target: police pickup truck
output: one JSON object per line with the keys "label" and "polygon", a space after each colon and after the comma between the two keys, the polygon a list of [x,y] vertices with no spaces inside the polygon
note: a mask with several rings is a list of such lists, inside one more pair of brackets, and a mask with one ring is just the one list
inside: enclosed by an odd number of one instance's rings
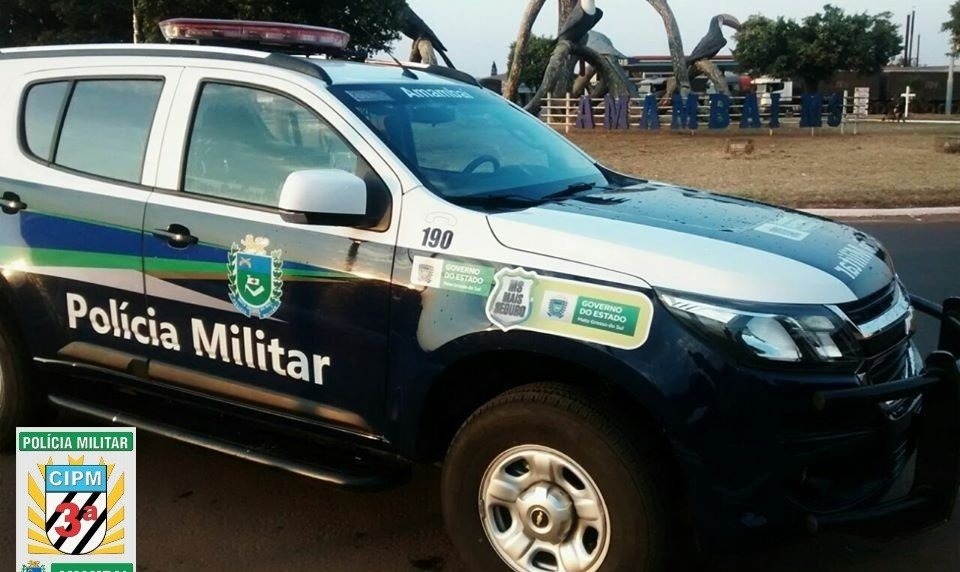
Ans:
{"label": "police pickup truck", "polygon": [[[344,32],[299,26],[180,19],[162,24],[171,45],[109,45],[0,50],[0,438],[9,445],[16,426],[41,422],[49,404],[157,432],[348,487],[376,487],[396,481],[415,462],[443,462],[442,501],[447,528],[463,559],[478,571],[664,571],[677,547],[716,546],[770,532],[880,523],[902,530],[947,520],[958,493],[960,303],[934,304],[908,296],[885,249],[870,236],[831,221],[753,202],[630,177],[606,169],[538,120],[454,70],[421,65],[360,63],[334,56],[348,45]],[[914,310],[940,318],[940,350],[923,359],[912,342]],[[904,497],[887,494],[904,474],[914,485]],[[258,49],[224,47],[225,37]]]}

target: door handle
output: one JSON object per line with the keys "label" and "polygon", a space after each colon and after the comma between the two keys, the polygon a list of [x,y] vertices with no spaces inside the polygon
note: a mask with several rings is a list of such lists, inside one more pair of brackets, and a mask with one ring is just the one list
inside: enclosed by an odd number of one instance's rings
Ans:
{"label": "door handle", "polygon": [[173,248],[182,249],[198,244],[199,240],[196,236],[192,235],[187,227],[179,224],[171,224],[165,229],[159,228],[152,231],[153,236],[165,239],[168,244]]}
{"label": "door handle", "polygon": [[0,207],[3,213],[11,215],[16,214],[23,210],[27,209],[27,204],[20,200],[20,197],[15,193],[7,191],[0,196]]}

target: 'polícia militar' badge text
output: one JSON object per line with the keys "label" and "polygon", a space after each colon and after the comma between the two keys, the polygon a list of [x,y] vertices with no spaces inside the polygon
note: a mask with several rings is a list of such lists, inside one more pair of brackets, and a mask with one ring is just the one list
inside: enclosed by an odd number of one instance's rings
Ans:
{"label": "'pol\u00edcia militar' badge text", "polygon": [[[134,306],[127,300],[111,298],[101,306],[91,304],[84,296],[68,291],[65,296],[67,321],[69,329],[88,331],[100,336],[110,336],[172,351],[191,351],[197,356],[271,373],[296,381],[323,385],[323,371],[333,363],[330,356],[307,353],[284,345],[279,338],[268,338],[263,329],[236,324],[214,323],[191,317],[189,328],[181,328],[173,321],[166,321],[151,307],[146,308],[146,315],[131,315],[127,309]],[[184,330],[190,331],[186,349],[182,343]]]}
{"label": "'pol\u00edcia militar' badge text", "polygon": [[19,428],[17,432],[16,554],[21,572],[63,572],[67,570],[110,570],[114,572],[134,572],[136,559],[136,429],[129,428]]}

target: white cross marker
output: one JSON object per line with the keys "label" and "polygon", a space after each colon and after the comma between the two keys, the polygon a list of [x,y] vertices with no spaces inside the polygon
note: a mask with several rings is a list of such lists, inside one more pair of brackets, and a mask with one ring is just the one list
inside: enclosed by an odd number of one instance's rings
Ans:
{"label": "white cross marker", "polygon": [[909,118],[909,113],[911,100],[916,97],[916,94],[911,92],[910,86],[907,86],[905,92],[906,93],[901,94],[901,97],[905,98],[904,119]]}

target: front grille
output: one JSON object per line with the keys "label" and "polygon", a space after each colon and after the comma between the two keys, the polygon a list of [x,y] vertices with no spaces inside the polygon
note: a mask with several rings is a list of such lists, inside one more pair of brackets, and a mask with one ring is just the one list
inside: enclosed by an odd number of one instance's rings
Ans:
{"label": "front grille", "polygon": [[911,335],[908,327],[910,312],[902,287],[895,281],[886,287],[857,301],[837,306],[857,328],[860,333],[859,342],[863,354],[866,358],[859,372],[865,385],[877,385],[903,379],[916,372],[911,372]]}
{"label": "front grille", "polygon": [[908,376],[910,343],[904,340],[897,346],[890,349],[885,353],[868,361],[865,365],[863,378],[866,385],[877,385],[899,380]]}
{"label": "front grille", "polygon": [[896,290],[898,286],[896,282],[894,282],[875,293],[856,301],[838,305],[839,309],[854,323],[859,325],[867,323],[881,315],[891,307],[895,299]]}
{"label": "front grille", "polygon": [[860,343],[865,356],[876,356],[887,353],[891,349],[903,343],[910,334],[904,320],[898,320],[893,326],[869,338],[862,339]]}

